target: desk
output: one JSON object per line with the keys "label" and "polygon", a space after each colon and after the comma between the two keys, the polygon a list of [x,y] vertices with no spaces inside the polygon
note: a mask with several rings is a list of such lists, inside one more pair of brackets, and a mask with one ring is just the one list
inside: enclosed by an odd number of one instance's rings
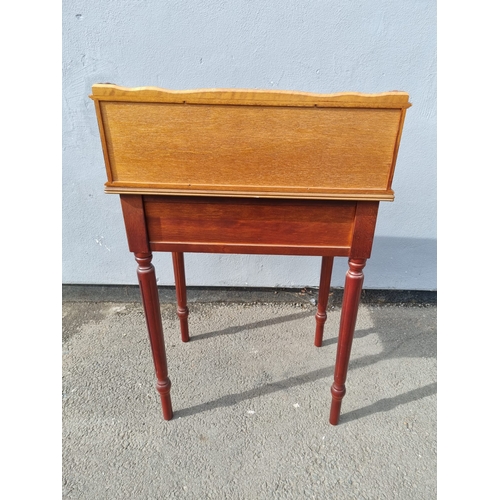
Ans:
{"label": "desk", "polygon": [[316,347],[321,347],[334,257],[348,257],[330,412],[330,424],[338,424],[363,280],[363,269],[370,256],[380,201],[391,201],[395,198],[391,186],[406,109],[410,106],[407,93],[394,91],[381,94],[314,94],[299,92],[232,90],[169,91],[152,87],[129,89],[109,84],[97,84],[92,87],[107,173],[105,192],[119,194],[129,246],[138,264],[137,270],[164,418],[169,421],[173,415],[159,300],[152,254],[157,251],[172,252],[182,342],[189,341],[188,314],[184,264],[184,252],[199,252],[322,256],[322,261],[314,342]]}

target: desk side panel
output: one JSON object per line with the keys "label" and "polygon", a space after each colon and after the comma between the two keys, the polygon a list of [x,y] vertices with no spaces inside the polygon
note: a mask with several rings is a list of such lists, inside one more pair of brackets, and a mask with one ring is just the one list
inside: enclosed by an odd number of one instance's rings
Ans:
{"label": "desk side panel", "polygon": [[380,199],[392,199],[393,195],[390,184],[401,119],[401,109],[323,108],[317,107],[241,106],[122,102],[104,101],[100,103],[109,160],[108,188],[115,189],[125,188],[191,191],[203,194],[233,192],[260,194],[287,195],[291,197],[323,196],[353,193],[371,195]]}
{"label": "desk side panel", "polygon": [[345,201],[331,202],[319,200],[291,200],[211,198],[194,198],[159,196],[144,196],[144,204],[147,227],[151,249],[158,251],[178,251],[307,255],[348,255],[351,244],[356,210],[356,202]]}

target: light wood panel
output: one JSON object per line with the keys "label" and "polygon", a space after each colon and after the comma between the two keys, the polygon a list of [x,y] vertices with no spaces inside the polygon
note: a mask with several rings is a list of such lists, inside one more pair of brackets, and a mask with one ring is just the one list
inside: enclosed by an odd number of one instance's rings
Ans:
{"label": "light wood panel", "polygon": [[160,89],[125,89],[110,85],[95,85],[93,89],[108,175],[106,191],[119,193],[234,196],[248,197],[392,200],[394,196],[391,186],[393,171],[405,113],[408,104],[408,94],[401,92],[367,95],[350,93],[340,94],[314,94],[285,92],[229,90],[213,90],[173,92]]}

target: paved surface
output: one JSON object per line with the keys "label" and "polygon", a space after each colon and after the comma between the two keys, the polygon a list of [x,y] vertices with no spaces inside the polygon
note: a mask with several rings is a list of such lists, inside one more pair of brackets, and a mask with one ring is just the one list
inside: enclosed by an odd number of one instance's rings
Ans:
{"label": "paved surface", "polygon": [[63,498],[69,499],[426,499],[436,498],[436,306],[362,305],[359,313],[340,425],[332,427],[328,419],[340,308],[329,311],[323,348],[313,347],[315,307],[306,300],[297,302],[243,303],[194,303],[190,305],[191,342],[182,344],[173,303],[162,304],[162,310],[175,416],[171,422],[162,420],[142,307],[137,302],[63,302]]}

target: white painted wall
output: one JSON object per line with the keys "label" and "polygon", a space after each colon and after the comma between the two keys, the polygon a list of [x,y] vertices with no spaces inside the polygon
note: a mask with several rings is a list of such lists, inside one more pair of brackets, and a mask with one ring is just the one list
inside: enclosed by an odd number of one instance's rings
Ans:
{"label": "white painted wall", "polygon": [[[106,176],[93,104],[88,97],[93,83],[110,82],[125,86],[156,86],[171,89],[216,88],[249,88],[295,90],[328,93],[342,91],[376,92],[402,90],[409,92],[413,107],[408,110],[393,186],[397,201],[381,203],[373,253],[365,272],[365,288],[436,289],[436,23],[435,2],[428,0],[331,1],[207,0],[64,0],[63,5],[63,282],[86,284],[136,284],[135,262],[128,250],[118,196],[102,193]],[[187,285],[224,286],[318,286],[320,258],[186,254]],[[154,259],[160,284],[173,284],[170,254],[156,254]],[[341,286],[346,267],[345,259],[337,259],[332,285]]]}

